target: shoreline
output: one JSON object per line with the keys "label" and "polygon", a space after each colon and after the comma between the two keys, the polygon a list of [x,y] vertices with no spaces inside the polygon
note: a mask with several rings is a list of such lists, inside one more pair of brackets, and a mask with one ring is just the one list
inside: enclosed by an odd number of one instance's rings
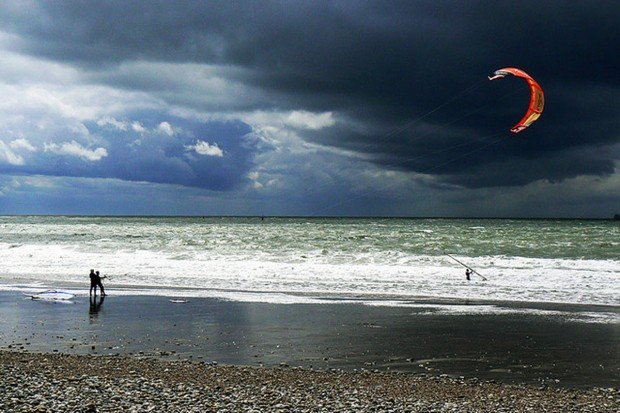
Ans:
{"label": "shoreline", "polygon": [[16,352],[0,350],[0,403],[9,411],[33,411],[42,412],[59,411],[92,412],[163,411],[174,412],[197,411],[295,411],[302,412],[369,411],[522,412],[537,411],[560,412],[617,412],[620,408],[620,393],[614,388],[569,389],[502,384],[474,379],[451,378],[446,376],[426,378],[404,373],[386,372],[348,372],[340,370],[320,371],[291,367],[272,367],[226,366],[187,361],[167,361],[149,358]]}
{"label": "shoreline", "polygon": [[[616,322],[620,323],[620,303],[590,303],[555,301],[531,301],[496,299],[479,297],[416,295],[382,293],[384,294],[355,293],[334,293],[323,291],[307,292],[297,291],[246,290],[222,288],[209,288],[185,286],[159,285],[119,284],[106,280],[105,289],[115,296],[134,296],[157,297],[164,299],[198,299],[215,300],[245,303],[263,303],[276,305],[331,304],[351,304],[386,307],[445,306],[456,305],[487,306],[517,310],[530,310],[555,311],[571,313],[601,313],[614,314]],[[89,297],[89,290],[84,286],[84,282],[55,282],[49,285],[43,283],[29,284],[18,279],[10,282],[0,279],[0,293],[17,294],[37,293],[49,290],[60,290],[68,292],[79,298]],[[279,296],[282,300],[271,300]]]}

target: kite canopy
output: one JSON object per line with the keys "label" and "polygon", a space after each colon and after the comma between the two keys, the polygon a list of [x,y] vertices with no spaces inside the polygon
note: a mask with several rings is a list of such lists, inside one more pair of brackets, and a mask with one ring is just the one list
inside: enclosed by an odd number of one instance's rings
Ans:
{"label": "kite canopy", "polygon": [[538,83],[527,73],[517,68],[507,67],[498,70],[494,72],[494,76],[489,76],[489,80],[493,80],[504,77],[507,75],[513,75],[525,79],[529,86],[531,94],[529,106],[527,111],[524,116],[510,131],[514,133],[518,133],[530,126],[535,121],[540,117],[544,107],[544,94],[542,89]]}

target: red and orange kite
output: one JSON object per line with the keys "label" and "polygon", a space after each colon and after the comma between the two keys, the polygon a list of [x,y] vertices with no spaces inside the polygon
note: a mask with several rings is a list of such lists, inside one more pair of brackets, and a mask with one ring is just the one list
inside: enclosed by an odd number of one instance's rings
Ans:
{"label": "red and orange kite", "polygon": [[530,126],[535,121],[540,117],[544,107],[544,94],[542,89],[538,83],[527,73],[517,68],[507,67],[498,70],[494,72],[494,76],[489,76],[489,80],[492,80],[505,77],[505,76],[510,74],[525,79],[529,86],[531,94],[529,106],[527,111],[524,116],[510,131],[514,133],[518,133]]}

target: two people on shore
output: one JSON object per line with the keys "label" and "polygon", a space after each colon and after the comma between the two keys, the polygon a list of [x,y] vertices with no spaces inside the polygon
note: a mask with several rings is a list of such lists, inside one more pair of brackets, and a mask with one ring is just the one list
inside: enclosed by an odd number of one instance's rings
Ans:
{"label": "two people on shore", "polygon": [[89,275],[91,284],[90,285],[90,295],[97,295],[97,287],[99,287],[102,296],[105,296],[106,294],[101,280],[108,277],[105,276],[101,277],[99,271],[95,271],[94,269],[91,269]]}

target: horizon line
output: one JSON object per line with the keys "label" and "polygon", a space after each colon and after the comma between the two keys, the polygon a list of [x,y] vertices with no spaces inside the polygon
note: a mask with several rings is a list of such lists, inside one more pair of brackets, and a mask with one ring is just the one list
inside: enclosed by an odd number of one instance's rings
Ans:
{"label": "horizon line", "polygon": [[103,218],[209,218],[247,218],[270,219],[413,219],[451,219],[506,220],[613,220],[620,220],[620,214],[616,214],[606,218],[598,217],[546,217],[540,216],[536,217],[516,216],[421,216],[377,215],[279,215],[240,214],[238,215],[228,214],[217,215],[203,214],[193,214],[189,215],[183,214],[51,214],[0,214],[0,217],[59,217],[78,218],[82,217]]}

